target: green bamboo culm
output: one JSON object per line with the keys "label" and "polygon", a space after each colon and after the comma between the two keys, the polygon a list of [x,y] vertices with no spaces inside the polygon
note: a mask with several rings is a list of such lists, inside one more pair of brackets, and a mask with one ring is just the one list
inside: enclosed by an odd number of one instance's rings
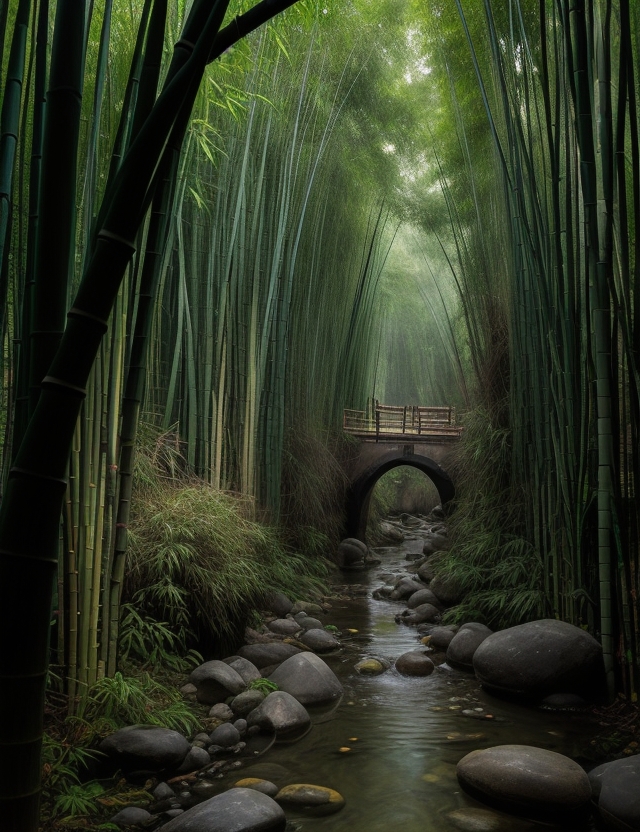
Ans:
{"label": "green bamboo culm", "polygon": [[[0,515],[0,600],[3,609],[0,622],[8,634],[14,614],[24,613],[24,634],[30,649],[25,649],[14,640],[4,653],[0,674],[3,707],[0,729],[3,766],[8,757],[7,746],[11,746],[11,764],[4,770],[0,802],[6,823],[13,832],[31,832],[37,828],[39,770],[44,684],[46,674],[51,603],[55,573],[59,522],[69,450],[85,388],[120,282],[133,252],[133,241],[148,205],[155,174],[177,116],[195,98],[201,76],[227,6],[219,1],[210,11],[203,2],[193,6],[180,47],[182,51],[195,42],[191,54],[167,84],[125,158],[110,192],[105,197],[109,206],[84,277],[68,318],[68,323],[57,354],[42,384],[42,391],[12,469]],[[38,506],[38,525],[28,521],[34,506]],[[280,10],[277,4],[268,3],[267,18]],[[34,608],[26,616],[27,600],[22,592],[28,593]]]}

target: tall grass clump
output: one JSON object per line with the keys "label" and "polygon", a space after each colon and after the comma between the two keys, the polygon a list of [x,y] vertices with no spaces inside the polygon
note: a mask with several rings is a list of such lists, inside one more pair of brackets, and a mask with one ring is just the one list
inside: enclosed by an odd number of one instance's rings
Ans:
{"label": "tall grass clump", "polygon": [[[168,625],[176,633],[190,633],[204,650],[217,652],[235,645],[249,616],[263,601],[267,592],[279,590],[298,598],[313,589],[322,588],[327,566],[323,558],[304,556],[285,545],[281,529],[254,520],[253,503],[246,498],[219,490],[185,472],[169,474],[165,466],[166,456],[143,451],[138,455],[142,471],[141,485],[134,490],[134,511],[130,531],[130,553],[124,592],[138,610]],[[167,437],[161,437],[159,442],[167,446]]]}
{"label": "tall grass clump", "polygon": [[548,612],[548,603],[543,588],[541,557],[524,535],[522,496],[512,484],[511,471],[511,433],[509,428],[496,424],[496,415],[479,406],[466,415],[463,439],[456,451],[451,473],[457,488],[456,510],[452,513],[449,528],[452,547],[433,556],[436,573],[459,587],[462,601],[445,615],[448,623],[460,623],[471,620],[481,621],[496,630],[541,617]]}

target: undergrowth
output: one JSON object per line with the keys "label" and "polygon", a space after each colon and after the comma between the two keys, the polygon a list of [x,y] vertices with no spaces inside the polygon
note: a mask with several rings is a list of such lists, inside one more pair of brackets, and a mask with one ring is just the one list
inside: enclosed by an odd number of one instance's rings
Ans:
{"label": "undergrowth", "polygon": [[184,700],[173,683],[165,685],[144,672],[130,677],[118,672],[111,678],[102,678],[88,688],[85,694],[76,704],[76,714],[69,715],[69,703],[58,694],[49,697],[45,711],[45,733],[43,739],[43,753],[41,832],[53,830],[114,830],[118,828],[105,819],[123,806],[149,799],[148,792],[133,788],[124,781],[115,782],[111,788],[105,780],[96,778],[103,755],[97,748],[100,740],[114,731],[131,724],[159,725],[191,736],[201,729],[202,712]]}
{"label": "undergrowth", "polygon": [[432,561],[437,573],[458,586],[462,601],[446,613],[444,620],[449,623],[461,623],[472,620],[482,622],[496,630],[545,616],[547,606],[543,588],[541,558],[524,534],[522,496],[517,494],[510,481],[511,465],[510,431],[507,427],[496,425],[491,413],[479,407],[465,417],[465,432],[457,450],[451,472],[458,496],[449,521],[450,550],[434,554]]}
{"label": "undergrowth", "polygon": [[134,494],[134,514],[130,527],[129,557],[124,596],[141,617],[163,622],[182,644],[195,643],[209,650],[220,651],[234,648],[251,611],[259,606],[269,592],[279,590],[297,599],[324,587],[329,565],[317,552],[312,555],[302,554],[287,545],[282,530],[253,520],[253,505],[250,500],[215,489],[203,481],[189,476],[180,464],[178,443],[164,443],[162,454],[157,453],[158,440],[152,448],[143,447],[137,456],[136,486]]}

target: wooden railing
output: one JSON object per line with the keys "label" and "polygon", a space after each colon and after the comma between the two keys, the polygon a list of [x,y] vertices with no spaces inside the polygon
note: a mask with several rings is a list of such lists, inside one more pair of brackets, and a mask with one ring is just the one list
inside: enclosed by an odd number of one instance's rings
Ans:
{"label": "wooden railing", "polygon": [[399,436],[433,438],[458,439],[463,429],[456,424],[456,412],[454,407],[416,406],[404,406],[382,405],[374,401],[368,411],[344,409],[343,426],[344,431],[365,439],[393,439]]}

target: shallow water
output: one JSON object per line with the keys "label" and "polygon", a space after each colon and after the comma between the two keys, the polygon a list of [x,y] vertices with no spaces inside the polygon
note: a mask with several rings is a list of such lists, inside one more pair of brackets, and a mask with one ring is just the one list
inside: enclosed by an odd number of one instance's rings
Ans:
{"label": "shallow water", "polygon": [[[359,634],[343,641],[344,647],[336,656],[324,656],[345,687],[345,695],[334,710],[312,714],[314,726],[308,735],[293,745],[276,745],[258,762],[283,767],[286,771],[277,770],[279,786],[287,782],[304,782],[333,787],[345,797],[346,807],[337,814],[320,818],[295,818],[297,827],[308,832],[343,832],[384,832],[400,829],[404,832],[447,832],[461,829],[446,816],[453,810],[481,805],[461,791],[455,775],[457,761],[474,749],[509,743],[528,744],[575,756],[585,744],[585,732],[594,732],[580,716],[529,709],[499,700],[483,692],[472,675],[440,665],[429,678],[401,677],[393,667],[380,676],[359,676],[352,668],[361,657],[372,654],[393,661],[403,653],[419,646],[416,628],[395,624],[394,615],[406,608],[402,602],[372,600],[370,591],[383,583],[378,576],[383,572],[406,572],[408,551],[421,551],[421,540],[413,539],[400,546],[377,551],[384,564],[366,573],[352,573],[351,583],[368,586],[367,597],[333,602],[327,619],[341,630],[356,628]],[[500,832],[519,832],[523,829],[550,829],[503,815]],[[475,713],[491,714],[493,719],[469,717],[461,711],[476,709]],[[249,776],[251,769],[244,769],[241,776]]]}

